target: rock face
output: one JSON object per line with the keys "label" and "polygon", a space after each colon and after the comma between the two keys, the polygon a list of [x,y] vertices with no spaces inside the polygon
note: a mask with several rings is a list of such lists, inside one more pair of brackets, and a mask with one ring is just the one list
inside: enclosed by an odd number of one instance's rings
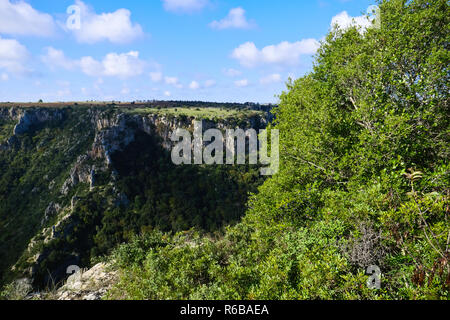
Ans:
{"label": "rock face", "polygon": [[46,122],[57,121],[61,121],[64,117],[64,111],[57,109],[43,109],[39,109],[31,110],[26,110],[21,114],[20,114],[18,123],[14,129],[14,135],[20,135],[28,132],[33,126],[41,124]]}
{"label": "rock face", "polygon": [[[79,157],[77,161],[73,166],[70,173],[70,177],[65,182],[61,190],[62,195],[67,195],[71,188],[76,186],[79,183],[90,183],[91,190],[95,185],[95,173],[109,169],[112,169],[112,180],[114,180],[115,171],[113,167],[111,156],[116,152],[121,152],[135,140],[136,134],[140,131],[150,135],[158,137],[162,148],[170,152],[174,144],[171,140],[171,136],[174,131],[179,128],[185,128],[193,131],[195,118],[181,118],[164,116],[151,114],[143,115],[132,115],[124,113],[110,114],[106,112],[92,111],[91,116],[96,133],[91,149],[84,155]],[[267,124],[267,119],[260,116],[256,116],[247,119],[243,129],[252,128],[265,128]],[[216,128],[220,130],[224,130],[231,126],[226,121],[218,122],[207,120],[202,120],[202,126],[205,131],[211,128]],[[92,165],[89,163],[98,159],[102,163],[100,166]]]}
{"label": "rock face", "polygon": [[24,112],[23,109],[16,107],[13,107],[9,108],[0,108],[0,119],[7,120],[13,120],[18,121],[20,117]]}
{"label": "rock face", "polygon": [[44,217],[41,222],[42,227],[50,218],[51,218],[55,216],[60,212],[61,208],[61,207],[58,203],[50,202],[50,203],[45,211],[45,213]]}
{"label": "rock face", "polygon": [[6,142],[6,144],[0,144],[0,151],[7,150],[18,142],[18,136],[22,135],[30,131],[32,128],[46,123],[63,121],[65,113],[64,109],[50,109],[44,108],[30,109],[26,109],[18,107],[14,107],[12,108],[0,108],[0,120],[9,120],[16,121],[17,123],[10,138]]}
{"label": "rock face", "polygon": [[65,181],[61,189],[61,193],[64,195],[67,195],[71,188],[74,187],[80,183],[89,183],[91,188],[94,186],[95,180],[95,174],[96,168],[94,165],[90,165],[89,162],[92,159],[87,155],[79,156],[77,160],[70,170],[69,178]]}
{"label": "rock face", "polygon": [[113,271],[109,271],[107,265],[103,263],[99,263],[92,268],[84,272],[81,270],[70,276],[67,280],[66,284],[59,289],[56,294],[55,300],[101,300],[112,287],[117,279],[117,273]]}

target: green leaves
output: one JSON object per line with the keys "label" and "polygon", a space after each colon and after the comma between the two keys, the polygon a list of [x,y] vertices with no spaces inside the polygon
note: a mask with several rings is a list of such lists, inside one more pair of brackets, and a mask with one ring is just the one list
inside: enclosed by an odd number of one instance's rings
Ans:
{"label": "green leaves", "polygon": [[[449,25],[449,8],[446,0],[426,1],[380,0],[381,26],[361,32],[355,28],[347,30],[334,29],[329,33],[318,52],[313,72],[299,79],[287,82],[287,91],[281,94],[274,127],[280,130],[281,165],[279,174],[267,180],[249,200],[247,213],[240,224],[228,229],[224,237],[211,242],[202,237],[197,246],[188,248],[175,239],[159,253],[151,252],[146,261],[164,261],[163,269],[172,275],[166,278],[151,264],[146,267],[150,272],[145,275],[152,284],[152,290],[146,298],[164,292],[156,297],[243,299],[433,299],[448,298],[449,256],[449,198],[450,177],[448,165],[450,153],[448,105]],[[352,259],[346,249],[352,243],[355,250],[375,248],[383,254],[369,253],[368,257],[376,256],[383,273],[380,290],[370,290],[367,286],[363,259]],[[127,278],[119,289],[128,293],[130,298],[138,297],[126,285],[136,283],[138,278]],[[208,275],[206,282],[195,282],[195,274]]]}

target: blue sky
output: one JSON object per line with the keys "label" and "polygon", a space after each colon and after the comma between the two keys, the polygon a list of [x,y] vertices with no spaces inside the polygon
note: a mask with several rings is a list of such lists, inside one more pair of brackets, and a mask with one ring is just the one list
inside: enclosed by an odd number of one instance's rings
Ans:
{"label": "blue sky", "polygon": [[[268,103],[277,101],[276,95],[281,93],[289,76],[297,78],[311,70],[313,56],[321,39],[327,34],[333,22],[345,27],[351,23],[366,24],[362,15],[374,1],[358,0],[240,0],[152,0],[148,1],[90,0],[32,0],[24,1],[0,0],[0,101],[67,101],[108,100],[125,101],[155,99],[168,100],[191,100]],[[75,4],[80,12],[80,22],[67,26],[69,15],[66,8]]]}

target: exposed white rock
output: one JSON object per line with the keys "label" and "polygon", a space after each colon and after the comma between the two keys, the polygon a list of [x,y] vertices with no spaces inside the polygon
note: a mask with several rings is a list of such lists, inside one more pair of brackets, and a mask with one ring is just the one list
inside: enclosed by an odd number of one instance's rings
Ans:
{"label": "exposed white rock", "polygon": [[70,276],[64,286],[63,286],[57,291],[55,299],[58,300],[101,300],[111,288],[117,280],[117,272],[109,270],[109,266],[103,263],[99,263],[89,270],[83,272],[82,270]]}
{"label": "exposed white rock", "polygon": [[41,225],[43,225],[51,218],[55,216],[60,212],[62,208],[61,207],[58,203],[50,202],[50,203],[46,209],[45,212],[44,217],[41,221]]}

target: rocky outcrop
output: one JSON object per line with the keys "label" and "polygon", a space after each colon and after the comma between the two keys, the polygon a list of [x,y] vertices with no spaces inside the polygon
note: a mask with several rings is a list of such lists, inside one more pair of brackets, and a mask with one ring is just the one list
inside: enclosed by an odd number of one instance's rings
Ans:
{"label": "rocky outcrop", "polygon": [[[101,113],[96,115],[95,120],[97,133],[91,154],[94,158],[104,158],[108,164],[112,163],[110,157],[114,152],[121,151],[134,141],[136,132],[141,131],[147,134],[157,136],[160,140],[161,145],[165,150],[170,151],[174,144],[171,140],[171,136],[174,131],[179,128],[183,128],[193,130],[195,121],[200,121],[192,117],[176,117],[151,114],[143,115],[132,115],[121,113],[112,117]],[[214,127],[220,130],[234,128],[235,124],[231,121],[223,120],[219,121],[205,120],[201,120],[204,131]],[[255,128],[253,129],[265,128],[268,122],[267,118],[260,116],[245,118],[242,129]]]}
{"label": "rocky outcrop", "polygon": [[[194,119],[183,120],[176,118],[170,119],[166,117],[154,115],[131,115],[123,113],[111,113],[94,110],[91,115],[92,121],[95,128],[95,137],[91,148],[87,153],[79,157],[72,167],[68,178],[64,183],[61,189],[62,195],[67,195],[71,189],[81,183],[89,183],[91,190],[95,185],[95,173],[111,169],[112,174],[111,178],[113,182],[117,178],[117,174],[114,169],[111,157],[114,153],[122,151],[134,141],[137,133],[141,131],[147,134],[158,136],[162,147],[169,151],[172,146],[172,142],[170,138],[173,131],[181,127],[186,128],[193,127]],[[119,203],[125,203],[128,201],[120,196]],[[91,165],[95,161],[98,165]]]}
{"label": "rocky outcrop", "polygon": [[61,189],[61,193],[64,195],[67,195],[71,188],[74,187],[80,183],[89,183],[91,190],[95,184],[95,178],[96,166],[89,164],[90,160],[89,155],[83,155],[78,157],[77,161],[75,163],[72,167],[70,171],[68,179],[65,181]]}
{"label": "rocky outcrop", "polygon": [[4,144],[0,144],[0,151],[4,151],[9,149],[15,145],[19,141],[18,136],[22,135],[28,132],[33,128],[42,124],[53,122],[53,121],[58,122],[63,120],[65,115],[64,109],[54,109],[38,108],[26,109],[18,107],[6,108],[1,107],[0,110],[0,120],[17,122],[9,139]]}
{"label": "rocky outcrop", "polygon": [[50,202],[50,203],[46,209],[45,212],[44,217],[41,221],[41,224],[42,226],[46,224],[52,217],[56,216],[60,212],[62,208],[61,208],[60,204],[52,202]]}
{"label": "rocky outcrop", "polygon": [[23,109],[22,109],[18,107],[12,107],[10,108],[0,108],[0,119],[3,120],[10,120],[19,121],[19,119],[24,112]]}
{"label": "rocky outcrop", "polygon": [[64,111],[61,109],[50,109],[38,108],[40,109],[25,110],[21,113],[19,117],[18,122],[14,129],[14,135],[20,135],[26,133],[34,126],[44,123],[54,121],[61,121],[64,117]]}
{"label": "rocky outcrop", "polygon": [[104,263],[100,263],[88,270],[80,269],[69,277],[63,286],[54,291],[33,292],[30,280],[25,278],[16,281],[10,285],[11,288],[7,299],[22,300],[101,300],[106,297],[108,292],[118,280],[118,273],[112,270],[110,266]]}
{"label": "rocky outcrop", "polygon": [[108,166],[112,165],[111,155],[117,151],[121,151],[132,142],[134,142],[136,130],[132,127],[126,114],[120,114],[112,119],[97,119],[96,124],[96,134],[92,149],[89,155],[95,159],[103,158]]}
{"label": "rocky outcrop", "polygon": [[109,266],[103,263],[99,263],[92,268],[86,271],[81,270],[70,276],[67,280],[66,284],[59,289],[56,294],[55,300],[101,300],[111,288],[117,280],[117,272],[109,270]]}

